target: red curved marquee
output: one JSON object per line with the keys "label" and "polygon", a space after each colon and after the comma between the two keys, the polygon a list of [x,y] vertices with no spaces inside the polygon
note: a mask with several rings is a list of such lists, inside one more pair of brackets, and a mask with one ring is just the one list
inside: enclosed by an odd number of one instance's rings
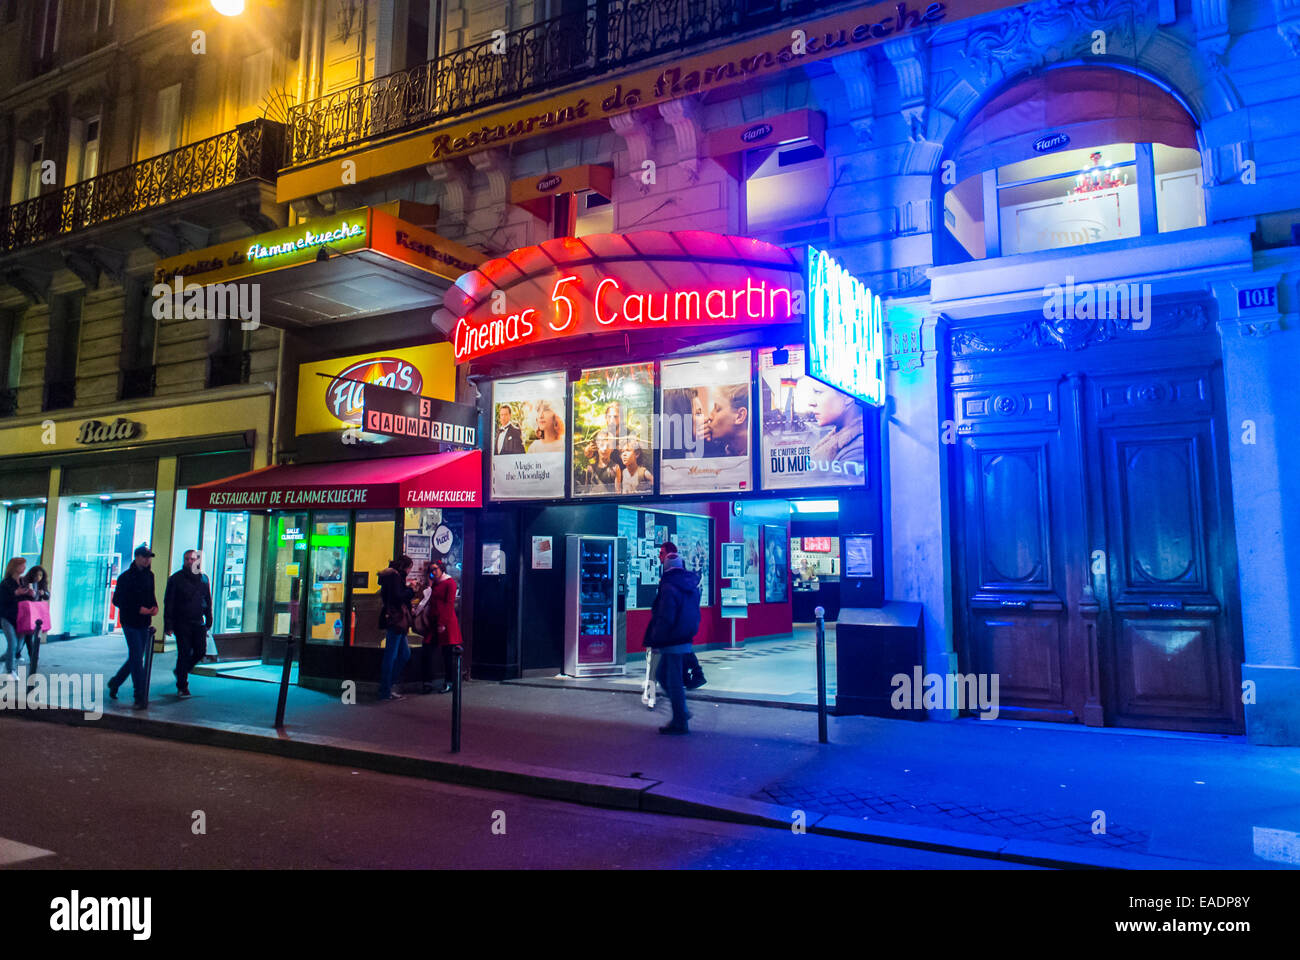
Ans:
{"label": "red curved marquee", "polygon": [[653,329],[786,323],[803,317],[805,292],[802,259],[796,254],[763,241],[699,231],[646,231],[558,239],[514,251],[462,275],[445,295],[444,304],[456,319],[451,334],[458,364],[511,348],[586,334]]}

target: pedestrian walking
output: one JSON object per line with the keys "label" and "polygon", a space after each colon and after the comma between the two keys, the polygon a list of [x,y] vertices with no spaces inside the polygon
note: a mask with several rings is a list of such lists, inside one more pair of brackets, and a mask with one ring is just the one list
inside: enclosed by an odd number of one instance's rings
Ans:
{"label": "pedestrian walking", "polygon": [[[647,670],[641,701],[650,709],[654,709],[656,700],[656,678],[660,656],[658,651],[648,649]],[[684,659],[684,686],[689,690],[703,686],[706,682],[701,665],[696,654],[692,650]],[[669,557],[679,555],[677,546],[671,541],[666,541],[659,547],[659,557],[662,568],[666,569],[666,564]]]}
{"label": "pedestrian walking", "polygon": [[16,622],[19,636],[19,654],[26,648],[28,663],[28,682],[31,683],[38,669],[40,648],[43,634],[48,633],[50,622],[49,603],[50,595],[48,574],[42,566],[36,564],[22,579],[31,592],[30,597],[18,601],[18,618]]}
{"label": "pedestrian walking", "polygon": [[119,689],[129,675],[133,684],[134,708],[143,709],[147,707],[147,694],[144,661],[146,646],[150,642],[149,631],[152,619],[159,611],[151,562],[155,554],[143,543],[135,549],[132,563],[119,575],[111,603],[117,607],[128,650],[127,660],[107,685],[110,698],[116,700]]}
{"label": "pedestrian walking", "polygon": [[[443,685],[437,692],[444,693],[451,691],[455,673],[457,655],[463,652],[463,641],[456,608],[457,582],[447,571],[444,560],[435,559],[429,562],[430,584],[430,639],[434,640],[442,653],[443,667]],[[426,664],[425,681],[431,684],[432,646],[429,644]]]}
{"label": "pedestrian walking", "polygon": [[692,649],[692,642],[700,624],[700,600],[699,575],[687,570],[681,556],[673,554],[666,559],[657,594],[652,608],[651,619],[645,641],[646,649],[657,649],[661,656],[656,678],[669,696],[673,713],[671,721],[659,729],[661,734],[685,734],[689,732],[684,683],[685,659]]}
{"label": "pedestrian walking", "polygon": [[189,697],[188,677],[193,667],[201,661],[206,654],[207,634],[213,622],[213,607],[209,579],[201,572],[202,552],[191,548],[184,553],[182,567],[168,578],[164,599],[164,635],[175,635],[177,644],[177,660],[174,672],[179,696]]}
{"label": "pedestrian walking", "polygon": [[0,629],[6,645],[3,657],[3,678],[17,680],[14,670],[14,660],[18,646],[18,635],[17,626],[19,601],[32,597],[32,590],[24,581],[23,576],[26,566],[26,560],[21,557],[14,557],[7,562],[4,579],[0,583]]}
{"label": "pedestrian walking", "polygon": [[411,655],[406,636],[413,623],[411,603],[416,591],[406,582],[414,562],[410,557],[404,555],[397,558],[386,568],[378,573],[381,606],[379,626],[385,630],[385,645],[381,668],[379,695],[381,701],[405,699],[391,689],[395,680],[400,677]]}

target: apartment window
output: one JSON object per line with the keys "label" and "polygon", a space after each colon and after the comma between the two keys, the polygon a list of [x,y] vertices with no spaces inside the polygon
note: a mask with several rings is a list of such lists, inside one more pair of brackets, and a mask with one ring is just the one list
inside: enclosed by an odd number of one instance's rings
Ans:
{"label": "apartment window", "polygon": [[946,230],[971,258],[1005,256],[1084,245],[1203,226],[1205,215],[1200,153],[1195,149],[1173,147],[1157,143],[1106,143],[1030,158],[967,178],[945,194],[944,211]]}
{"label": "apartment window", "polygon": [[150,156],[155,156],[172,151],[180,145],[180,107],[181,83],[176,83],[159,90],[155,98],[151,135],[152,139]]}
{"label": "apartment window", "polygon": [[98,174],[100,141],[100,118],[96,116],[85,120],[74,119],[71,123],[68,152],[67,170],[68,174],[67,183],[72,184],[91,179]]}
{"label": "apartment window", "polygon": [[156,384],[155,348],[158,322],[153,313],[152,278],[136,279],[128,286],[124,314],[120,364],[119,399],[125,399],[154,396]]}
{"label": "apartment window", "polygon": [[771,148],[748,151],[744,156],[745,170],[744,193],[745,231],[748,235],[808,227],[823,221],[830,188],[829,171],[823,149],[813,140],[806,138]]}
{"label": "apartment window", "polygon": [[210,320],[208,347],[209,356],[207,386],[211,388],[248,382],[247,355],[244,344],[244,333],[239,317],[229,318],[214,318]]}
{"label": "apartment window", "polygon": [[271,72],[272,58],[269,49],[251,54],[243,59],[240,78],[239,104],[237,122],[243,122],[261,115],[263,101],[271,87]]}
{"label": "apartment window", "polygon": [[576,208],[576,215],[573,236],[577,237],[614,232],[614,206],[610,199],[594,190],[573,194]]}
{"label": "apartment window", "polygon": [[49,332],[46,353],[44,410],[73,406],[75,396],[76,370],[82,311],[83,294],[80,290],[51,296],[49,307]]}
{"label": "apartment window", "polygon": [[12,415],[16,408],[16,394],[20,378],[24,341],[24,336],[21,327],[24,312],[20,310],[0,310],[0,416]]}
{"label": "apartment window", "polygon": [[50,68],[55,50],[61,0],[36,0],[36,11],[33,23],[33,51],[36,60],[38,73]]}
{"label": "apartment window", "polygon": [[15,144],[13,178],[11,189],[11,203],[19,203],[39,195],[41,184],[41,166],[44,155],[44,140],[39,138],[33,141],[19,140]]}
{"label": "apartment window", "polygon": [[993,99],[974,116],[943,169],[958,181],[942,188],[944,228],[940,235],[939,262],[955,262],[1082,246],[1204,226],[1206,218],[1202,164],[1194,121],[1172,94],[1134,73],[1109,67],[1072,67],[1049,71],[1014,86]]}

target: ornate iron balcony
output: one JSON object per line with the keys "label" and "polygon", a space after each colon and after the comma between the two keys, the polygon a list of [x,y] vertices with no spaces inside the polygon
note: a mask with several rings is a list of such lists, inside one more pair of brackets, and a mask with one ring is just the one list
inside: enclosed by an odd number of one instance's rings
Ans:
{"label": "ornate iron balcony", "polygon": [[282,151],[283,127],[277,123],[257,118],[218,135],[28,200],[0,210],[0,252],[12,251],[118,219],[247,180],[260,179],[274,182]]}
{"label": "ornate iron balcony", "polygon": [[302,164],[379,136],[403,131],[595,75],[606,73],[664,54],[701,48],[727,37],[801,16],[828,5],[824,0],[599,0],[584,11],[549,20],[506,34],[502,53],[500,44],[489,39],[427,62],[290,108],[287,123],[285,166]]}

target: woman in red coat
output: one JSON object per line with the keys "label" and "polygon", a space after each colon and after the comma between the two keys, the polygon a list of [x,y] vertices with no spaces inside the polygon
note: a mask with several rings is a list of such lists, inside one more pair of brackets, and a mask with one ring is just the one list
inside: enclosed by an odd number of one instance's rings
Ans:
{"label": "woman in red coat", "polygon": [[442,651],[444,670],[444,684],[439,692],[446,693],[451,690],[451,684],[456,668],[457,656],[463,652],[461,632],[456,610],[457,583],[447,572],[443,561],[436,559],[429,563],[432,591],[431,602],[433,609],[430,617],[431,633],[430,639],[435,640]]}

